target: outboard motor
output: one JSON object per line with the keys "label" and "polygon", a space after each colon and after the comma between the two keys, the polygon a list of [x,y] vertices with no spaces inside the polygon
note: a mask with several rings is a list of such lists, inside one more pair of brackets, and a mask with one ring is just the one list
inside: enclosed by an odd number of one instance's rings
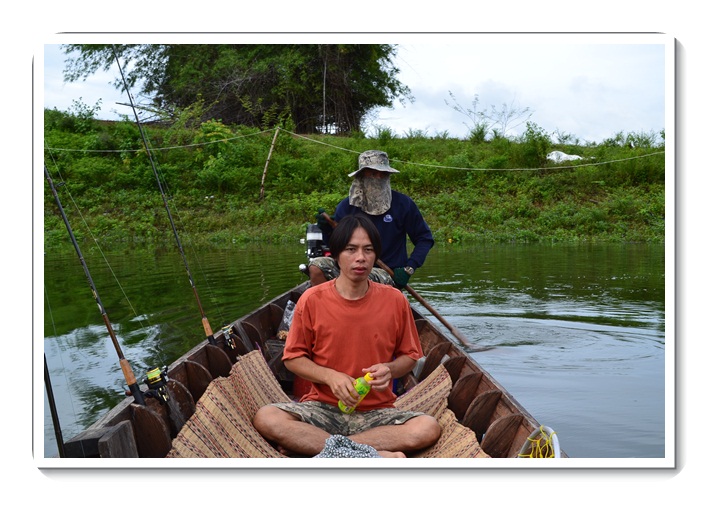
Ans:
{"label": "outboard motor", "polygon": [[320,257],[326,254],[327,248],[324,249],[323,242],[323,233],[317,224],[308,224],[306,232],[306,253],[308,258]]}
{"label": "outboard motor", "polygon": [[[317,224],[308,224],[306,231],[306,236],[304,240],[302,238],[301,243],[306,243],[306,255],[309,260],[316,257],[326,256],[330,255],[329,248],[323,243],[323,233]],[[308,274],[307,265],[305,263],[298,266],[301,272]]]}

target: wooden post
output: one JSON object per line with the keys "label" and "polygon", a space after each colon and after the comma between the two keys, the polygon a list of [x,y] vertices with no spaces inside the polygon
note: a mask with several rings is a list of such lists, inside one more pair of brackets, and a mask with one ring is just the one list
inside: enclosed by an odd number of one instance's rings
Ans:
{"label": "wooden post", "polygon": [[275,132],[270,148],[268,157],[266,161],[262,177],[260,195],[260,199],[263,200],[264,198],[264,184],[270,159],[273,151],[277,136],[279,132],[279,126]]}

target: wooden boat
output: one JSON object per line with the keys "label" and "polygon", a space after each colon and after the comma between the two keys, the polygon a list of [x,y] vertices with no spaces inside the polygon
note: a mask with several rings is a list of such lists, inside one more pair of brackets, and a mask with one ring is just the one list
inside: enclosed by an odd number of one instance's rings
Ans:
{"label": "wooden boat", "polygon": [[[295,303],[309,285],[306,281],[213,334],[215,341],[205,340],[164,370],[155,370],[143,389],[146,399],[145,405],[141,405],[130,396],[86,430],[64,444],[65,456],[77,458],[135,457],[142,458],[186,457],[283,457],[254,430],[250,421],[255,410],[265,402],[296,398],[303,383],[286,370],[280,360],[284,343],[278,335],[288,301]],[[540,445],[545,445],[555,457],[565,457],[550,429],[542,426],[480,365],[417,310],[412,308],[425,356],[411,373],[395,382],[399,408],[419,408],[443,420],[441,440],[432,448],[412,457],[475,457],[510,458],[541,453]]]}
{"label": "wooden boat", "polygon": [[[205,316],[206,339],[167,368],[150,370],[142,391],[120,349],[47,169],[45,173],[117,351],[126,380],[133,396],[126,399],[86,430],[62,445],[64,457],[80,458],[257,457],[285,457],[253,429],[251,419],[259,407],[267,403],[292,400],[298,396],[303,383],[287,371],[281,361],[284,344],[280,332],[286,306],[297,301],[310,284],[305,282],[213,334]],[[396,380],[397,407],[422,411],[437,418],[443,429],[436,445],[409,457],[465,458],[488,457],[492,458],[564,456],[552,431],[542,426],[489,374],[418,311],[412,309],[425,357],[412,372]],[[135,117],[181,252],[184,256],[160,179],[135,109]],[[464,338],[429,306],[422,302],[461,342]],[[308,240],[308,258],[320,238]],[[409,286],[406,291],[420,299]],[[189,268],[188,276],[194,288]]]}
{"label": "wooden boat", "polygon": [[[132,395],[87,429],[61,446],[62,457],[83,458],[176,458],[180,457],[235,458],[285,457],[253,428],[252,419],[259,408],[265,404],[299,399],[304,383],[287,370],[281,361],[288,321],[285,308],[294,305],[309,286],[309,282],[303,283],[215,333],[203,315],[206,339],[167,368],[150,370],[142,390],[123,354],[86,265],[50,176],[46,168],[45,173],[119,357],[121,366]],[[418,311],[412,309],[424,355],[412,372],[394,381],[397,408],[424,412],[435,417],[441,426],[440,439],[431,447],[408,456],[451,458],[563,457],[553,430],[542,426],[492,377]],[[461,342],[465,339],[409,287],[405,285],[406,290],[422,302]],[[390,271],[379,259],[380,266]]]}

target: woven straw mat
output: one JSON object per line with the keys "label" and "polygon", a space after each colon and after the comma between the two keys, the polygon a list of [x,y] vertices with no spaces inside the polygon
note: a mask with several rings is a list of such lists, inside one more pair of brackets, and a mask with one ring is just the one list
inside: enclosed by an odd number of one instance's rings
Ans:
{"label": "woven straw mat", "polygon": [[[229,376],[215,379],[198,402],[194,413],[174,440],[167,458],[285,458],[253,428],[252,419],[257,410],[268,403],[290,401],[274,377],[260,352],[254,351],[243,356],[235,363]],[[443,366],[439,366],[432,374],[414,388],[397,399],[396,407],[406,410],[417,410],[436,417],[442,428],[440,439],[435,445],[413,456],[424,458],[478,458],[489,457],[481,449],[472,430],[458,423],[453,413],[447,408],[447,397],[452,385],[450,377]]]}

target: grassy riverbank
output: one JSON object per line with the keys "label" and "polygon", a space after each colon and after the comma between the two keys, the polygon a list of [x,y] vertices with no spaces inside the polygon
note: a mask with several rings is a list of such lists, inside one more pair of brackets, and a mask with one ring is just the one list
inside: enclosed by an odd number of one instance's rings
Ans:
{"label": "grassy riverbank", "polygon": [[[558,144],[540,127],[530,124],[519,138],[476,141],[409,133],[401,136],[382,129],[370,136],[360,134],[350,137],[294,135],[290,129],[264,131],[209,122],[195,126],[186,119],[171,125],[147,126],[144,130],[178,231],[195,245],[231,246],[250,242],[295,242],[305,234],[305,223],[313,221],[318,206],[330,211],[347,194],[351,179],[346,174],[356,169],[358,153],[368,149],[383,149],[400,172],[391,179],[394,188],[411,196],[419,205],[440,244],[515,242],[664,242],[665,221],[665,156],[662,138],[630,133],[600,143]],[[136,124],[128,122],[109,123],[47,109],[45,113],[45,161],[79,241],[91,237],[110,247],[174,243],[163,199]],[[45,185],[45,248],[68,244],[68,236],[51,193]],[[554,149],[583,158],[558,164],[545,159]]]}

